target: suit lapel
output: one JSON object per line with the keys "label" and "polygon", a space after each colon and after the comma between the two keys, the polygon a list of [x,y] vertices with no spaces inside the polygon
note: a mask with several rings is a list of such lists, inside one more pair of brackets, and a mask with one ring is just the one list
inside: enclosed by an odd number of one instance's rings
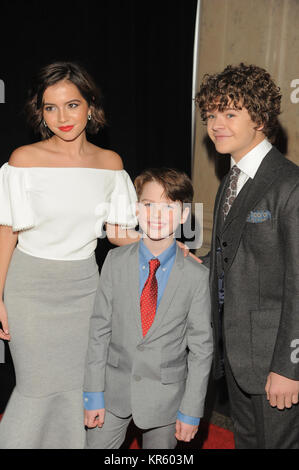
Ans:
{"label": "suit lapel", "polygon": [[[168,310],[174,295],[175,294],[180,283],[183,270],[184,258],[183,251],[176,245],[176,257],[166,286],[158,308],[153,322],[148,332],[144,338],[145,341],[153,335],[161,323],[165,315]],[[139,309],[139,315],[140,331],[141,329],[140,307]]]}
{"label": "suit lapel", "polygon": [[140,285],[139,276],[139,243],[135,243],[130,254],[128,264],[128,271],[130,279],[128,283],[130,291],[132,304],[132,311],[131,309],[133,323],[135,323],[137,330],[138,338],[141,340],[143,337],[141,325],[140,300],[140,293],[139,289]]}
{"label": "suit lapel", "polygon": [[231,239],[232,251],[230,255],[230,260],[227,266],[227,270],[231,266],[239,244],[248,214],[257,204],[267,191],[268,189],[279,176],[278,170],[284,164],[284,157],[273,147],[263,160],[254,178],[255,179],[249,179],[242,189],[235,201],[222,227],[221,233],[224,239],[228,233],[230,241]]}

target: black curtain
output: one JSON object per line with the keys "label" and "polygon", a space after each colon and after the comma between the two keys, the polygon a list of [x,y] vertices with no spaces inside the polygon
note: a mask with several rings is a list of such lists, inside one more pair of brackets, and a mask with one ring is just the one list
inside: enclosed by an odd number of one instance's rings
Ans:
{"label": "black curtain", "polygon": [[[193,45],[197,0],[111,0],[56,2],[10,0],[0,2],[1,27],[0,32],[0,78],[5,83],[5,103],[0,103],[0,165],[7,161],[11,152],[19,146],[28,144],[37,139],[27,126],[23,109],[32,76],[41,66],[56,60],[76,60],[86,67],[99,85],[104,95],[104,105],[108,122],[106,129],[90,140],[97,145],[115,150],[122,156],[125,168],[133,179],[143,169],[150,166],[167,166],[179,168],[191,176],[191,129]],[[13,369],[7,347],[8,364],[0,365],[0,413],[3,411],[14,383]],[[101,240],[97,252],[97,258],[100,266],[109,247],[107,240]]]}
{"label": "black curtain", "polygon": [[41,66],[55,60],[78,60],[90,71],[103,91],[108,127],[96,137],[91,139],[95,144],[117,151],[123,158],[125,167],[132,177],[148,166],[175,166],[190,174],[191,148],[192,66],[195,19],[197,0],[111,0],[59,2],[25,1],[1,1],[1,23],[10,26],[0,31],[1,56],[0,77],[5,83],[6,103],[0,105],[1,162],[5,162],[14,148],[32,142],[34,136],[26,126],[23,107],[32,76]]}

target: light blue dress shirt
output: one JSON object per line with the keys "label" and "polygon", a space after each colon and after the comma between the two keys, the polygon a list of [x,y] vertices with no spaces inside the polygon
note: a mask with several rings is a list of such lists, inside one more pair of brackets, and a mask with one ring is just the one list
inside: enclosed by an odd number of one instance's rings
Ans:
{"label": "light blue dress shirt", "polygon": [[[157,257],[161,263],[156,273],[156,277],[158,285],[158,289],[157,308],[158,308],[160,302],[167,284],[169,276],[175,260],[176,252],[176,242],[174,241],[168,248]],[[154,258],[156,258],[145,245],[142,239],[139,243],[139,263],[140,297],[142,292],[142,291],[149,274],[149,261]],[[104,392],[83,392],[84,408],[88,410],[100,409],[105,408],[104,396]],[[177,419],[185,423],[193,425],[198,425],[201,419],[197,417],[192,417],[185,415],[178,410]]]}

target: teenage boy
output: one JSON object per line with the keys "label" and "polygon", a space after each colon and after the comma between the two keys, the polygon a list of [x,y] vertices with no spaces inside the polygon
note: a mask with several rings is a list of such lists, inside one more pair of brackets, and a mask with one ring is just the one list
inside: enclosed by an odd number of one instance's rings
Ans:
{"label": "teenage boy", "polygon": [[192,203],[193,191],[191,182],[185,174],[172,169],[161,168],[144,171],[135,181],[138,203],[137,217],[144,237],[139,242],[110,250],[103,265],[93,314],[91,320],[84,388],[85,424],[88,428],[86,448],[119,448],[124,441],[127,428],[131,419],[143,432],[143,448],[160,449],[173,449],[178,440],[189,441],[195,436],[203,411],[208,379],[212,358],[212,336],[210,316],[210,296],[208,282],[208,269],[190,257],[185,257],[174,238],[176,228],[186,220],[189,210],[183,203]]}
{"label": "teenage boy", "polygon": [[221,183],[216,198],[214,212],[214,224],[210,257],[210,280],[215,351],[213,368],[215,377],[220,378],[224,370],[226,375],[237,448],[299,448],[299,409],[298,402],[299,380],[299,364],[294,349],[299,340],[299,168],[288,160],[270,143],[277,127],[281,96],[278,88],[265,70],[253,65],[242,64],[238,66],[227,66],[222,73],[205,76],[196,99],[209,136],[219,153],[231,155],[231,170]]}

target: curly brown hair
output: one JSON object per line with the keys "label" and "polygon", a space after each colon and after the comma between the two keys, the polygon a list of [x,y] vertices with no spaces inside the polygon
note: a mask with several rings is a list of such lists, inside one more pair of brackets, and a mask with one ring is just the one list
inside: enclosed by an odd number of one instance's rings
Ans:
{"label": "curly brown hair", "polygon": [[199,107],[203,122],[206,123],[207,119],[207,113],[217,109],[222,112],[229,107],[233,107],[236,109],[246,108],[252,120],[258,127],[264,125],[262,131],[269,140],[273,139],[276,133],[278,126],[278,116],[280,112],[281,95],[280,88],[276,86],[269,73],[264,69],[254,65],[247,65],[241,63],[237,66],[228,65],[221,73],[211,75],[207,74],[204,77],[199,91],[196,96],[195,100]]}
{"label": "curly brown hair", "polygon": [[87,101],[88,105],[92,109],[91,118],[87,123],[86,130],[89,134],[96,134],[100,128],[104,126],[106,122],[102,102],[102,94],[92,78],[84,68],[83,66],[75,62],[67,62],[59,61],[44,66],[36,75],[33,86],[29,91],[29,96],[24,110],[27,115],[27,120],[29,124],[35,132],[40,134],[43,140],[53,136],[53,132],[49,128],[44,126],[43,119],[43,98],[45,90],[50,86],[55,84],[60,81],[67,80],[76,85],[83,98]]}
{"label": "curly brown hair", "polygon": [[146,183],[154,181],[160,184],[164,189],[166,197],[172,201],[179,201],[182,203],[192,203],[194,192],[191,180],[187,175],[187,174],[182,171],[172,168],[160,167],[162,168],[149,168],[145,170],[135,179],[134,183],[138,199],[140,200],[143,188]]}

